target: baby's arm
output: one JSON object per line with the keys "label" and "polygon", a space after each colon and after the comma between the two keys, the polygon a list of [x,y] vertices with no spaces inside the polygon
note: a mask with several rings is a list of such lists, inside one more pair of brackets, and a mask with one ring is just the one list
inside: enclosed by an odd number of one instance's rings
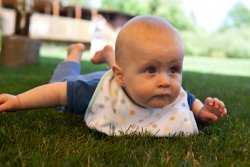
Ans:
{"label": "baby's arm", "polygon": [[65,82],[61,82],[57,83],[54,83],[40,86],[23,93],[16,96],[15,95],[5,94],[0,94],[0,112],[5,111],[11,111],[28,109],[43,108],[53,107],[63,105],[67,105],[67,83]]}
{"label": "baby's arm", "polygon": [[227,110],[223,102],[220,100],[216,98],[207,97],[204,104],[198,99],[195,99],[192,106],[192,110],[196,118],[200,123],[208,125],[212,124],[218,120],[226,115],[227,115]]}

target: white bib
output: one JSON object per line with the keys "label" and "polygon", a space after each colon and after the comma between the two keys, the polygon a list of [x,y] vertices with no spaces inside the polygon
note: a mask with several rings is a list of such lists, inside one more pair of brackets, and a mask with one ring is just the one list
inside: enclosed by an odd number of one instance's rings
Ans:
{"label": "white bib", "polygon": [[192,112],[189,108],[187,100],[187,94],[182,87],[180,93],[175,101],[171,104],[160,109],[149,109],[141,107],[135,104],[128,98],[123,89],[119,86],[114,78],[113,74],[110,70],[103,76],[98,85],[90,102],[85,115],[85,121],[88,127],[95,129],[108,135],[113,135],[118,136],[128,134],[133,134],[150,133],[151,135],[160,137],[167,136],[173,136],[182,134],[186,136],[198,134],[198,130],[197,125]]}

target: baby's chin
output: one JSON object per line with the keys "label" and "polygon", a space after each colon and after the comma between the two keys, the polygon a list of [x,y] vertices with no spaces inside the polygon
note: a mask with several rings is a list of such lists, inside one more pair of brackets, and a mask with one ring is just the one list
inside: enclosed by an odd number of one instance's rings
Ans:
{"label": "baby's chin", "polygon": [[159,97],[154,97],[152,98],[146,102],[145,100],[144,102],[137,100],[139,101],[131,100],[134,104],[135,104],[143,108],[152,109],[160,109],[165,107],[171,104],[171,102],[172,104],[174,100],[168,97],[163,97],[165,98]]}
{"label": "baby's chin", "polygon": [[157,102],[159,103],[152,103],[143,105],[144,108],[153,109],[160,109],[165,107],[169,105],[170,104],[172,103],[167,102],[161,103]]}

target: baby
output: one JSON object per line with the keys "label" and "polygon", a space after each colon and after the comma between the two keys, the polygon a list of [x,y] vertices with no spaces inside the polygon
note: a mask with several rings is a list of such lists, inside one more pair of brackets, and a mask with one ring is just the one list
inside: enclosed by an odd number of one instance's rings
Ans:
{"label": "baby", "polygon": [[92,60],[93,63],[106,63],[113,69],[106,72],[98,72],[85,75],[80,75],[80,61],[84,45],[80,44],[71,45],[68,50],[68,56],[65,61],[58,65],[49,84],[38,87],[16,96],[7,94],[0,94],[0,111],[7,111],[60,106],[67,106],[67,111],[79,114],[84,114],[86,123],[89,127],[110,135],[136,134],[147,132],[155,136],[171,136],[181,134],[188,135],[197,134],[198,132],[196,121],[210,125],[226,115],[227,111],[223,102],[216,98],[207,98],[204,104],[181,87],[182,78],[183,50],[181,38],[176,29],[166,21],[160,18],[151,16],[138,16],[129,21],[120,31],[117,38],[115,48],[115,55],[112,49],[108,46],[101,51],[96,53]]}

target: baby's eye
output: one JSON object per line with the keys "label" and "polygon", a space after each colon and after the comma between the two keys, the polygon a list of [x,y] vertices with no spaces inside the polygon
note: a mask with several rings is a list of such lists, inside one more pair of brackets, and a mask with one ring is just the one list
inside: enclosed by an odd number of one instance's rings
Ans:
{"label": "baby's eye", "polygon": [[169,73],[176,73],[178,71],[177,67],[173,67],[169,69]]}
{"label": "baby's eye", "polygon": [[154,67],[148,67],[146,70],[147,73],[155,73],[156,72],[156,68]]}

